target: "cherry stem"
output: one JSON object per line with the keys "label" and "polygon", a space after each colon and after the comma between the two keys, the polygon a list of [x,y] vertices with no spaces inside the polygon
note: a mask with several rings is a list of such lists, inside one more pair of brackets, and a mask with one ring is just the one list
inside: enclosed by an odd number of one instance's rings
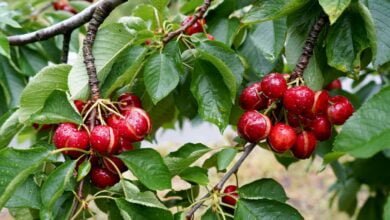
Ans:
{"label": "cherry stem", "polygon": [[[257,144],[255,143],[250,143],[250,144],[246,146],[243,153],[239,159],[228,172],[226,172],[219,182],[213,187],[213,192],[218,191],[218,192],[222,189],[224,185],[233,174],[237,172],[240,167],[245,160],[253,150]],[[203,202],[199,202],[194,206],[191,209],[186,215],[186,220],[190,220],[192,219],[195,212],[201,207],[204,202],[202,200],[206,199],[210,196],[210,192],[206,194],[199,200]]]}
{"label": "cherry stem", "polygon": [[50,154],[54,154],[61,153],[67,151],[76,151],[81,152],[85,154],[90,154],[90,151],[82,150],[84,149],[74,148],[60,148],[62,149],[58,149],[50,152],[52,153]]}
{"label": "cherry stem", "polygon": [[164,37],[163,41],[164,45],[177,36],[181,34],[191,26],[197,22],[197,20],[203,18],[206,12],[211,5],[211,1],[213,0],[205,0],[202,6],[199,7],[196,12],[193,16],[191,20],[189,22],[182,26],[178,29],[172,32],[170,32]]}
{"label": "cherry stem", "polygon": [[314,48],[319,35],[321,31],[325,25],[328,21],[327,17],[325,14],[321,14],[319,18],[315,24],[314,24],[309,33],[309,35],[305,42],[303,49],[303,51],[296,66],[291,75],[290,80],[291,81],[295,80],[295,79],[303,76],[303,71],[307,68],[310,58],[312,57]]}
{"label": "cherry stem", "polygon": [[69,46],[71,38],[72,30],[69,31],[63,34],[63,43],[62,50],[61,61],[62,63],[66,63],[68,62]]}
{"label": "cherry stem", "polygon": [[122,174],[120,170],[114,162],[108,157],[104,157],[104,159],[108,160],[109,164],[110,162],[111,164],[114,168],[116,172],[117,172],[119,177],[122,179],[123,179],[123,178]]}

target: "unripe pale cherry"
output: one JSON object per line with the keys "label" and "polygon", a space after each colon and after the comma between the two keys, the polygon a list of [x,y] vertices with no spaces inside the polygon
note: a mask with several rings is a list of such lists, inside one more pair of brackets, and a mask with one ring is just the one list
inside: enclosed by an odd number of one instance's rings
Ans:
{"label": "unripe pale cherry", "polygon": [[329,99],[329,94],[327,91],[323,90],[319,91],[318,91],[315,93],[314,104],[313,104],[311,113],[315,114],[319,114],[326,113],[328,107]]}
{"label": "unripe pale cherry", "polygon": [[314,103],[315,94],[311,89],[306,86],[296,86],[298,87],[293,87],[287,90],[284,95],[283,98],[283,104],[286,109],[291,112],[297,114],[302,114],[311,110]]}
{"label": "unripe pale cherry", "polygon": [[263,109],[267,107],[268,101],[266,97],[262,94],[261,87],[261,83],[254,83],[243,90],[240,96],[239,101],[240,107],[245,110],[258,110]]}
{"label": "unripe pale cherry", "polygon": [[338,79],[336,79],[334,80],[325,87],[325,89],[330,91],[331,90],[343,89],[342,88],[342,84],[340,80]]}
{"label": "unripe pale cherry", "polygon": [[132,108],[125,112],[124,114],[124,118],[120,118],[120,120],[117,126],[118,131],[122,137],[126,139],[131,142],[135,142],[143,140],[146,135],[148,135],[151,131],[152,127],[149,115],[142,109],[136,107],[132,107]]}
{"label": "unripe pale cherry", "polygon": [[121,159],[118,158],[114,156],[111,156],[107,158],[103,158],[103,163],[105,168],[109,170],[111,172],[115,174],[118,172],[112,163],[114,163],[117,168],[118,168],[121,173],[127,170],[128,169]]}
{"label": "unripe pale cherry", "polygon": [[303,131],[302,133],[298,134],[296,141],[294,145],[291,149],[292,152],[295,157],[301,159],[306,159],[310,157],[315,149],[317,142],[315,135],[310,131]]}
{"label": "unripe pale cherry", "polygon": [[92,184],[99,188],[103,188],[102,189],[107,187],[112,186],[119,182],[119,180],[120,180],[118,175],[109,171],[108,169],[96,167],[92,167],[91,172],[91,180]]}
{"label": "unripe pale cherry", "polygon": [[222,197],[222,200],[223,202],[232,206],[235,206],[237,202],[237,200],[239,196],[237,192],[237,186],[233,185],[227,185],[223,192],[225,194],[229,194]]}
{"label": "unripe pale cherry", "polygon": [[267,116],[260,113],[254,110],[252,110],[244,113],[240,118],[238,122],[238,133],[241,137],[250,142],[255,143],[266,138],[268,136],[272,126],[270,120]]}
{"label": "unripe pale cherry", "polygon": [[120,111],[123,112],[128,110],[132,107],[135,107],[142,108],[142,103],[138,96],[135,95],[130,93],[125,93],[120,96],[119,95],[118,102],[120,103],[119,106]]}
{"label": "unripe pale cherry", "polygon": [[279,153],[282,153],[290,149],[295,143],[297,137],[296,133],[292,127],[286,124],[280,123],[276,123],[272,128],[268,137],[268,141],[270,145],[273,150]]}
{"label": "unripe pale cherry", "polygon": [[312,122],[311,125],[311,129],[317,140],[322,141],[326,140],[330,138],[332,133],[332,126],[327,117],[320,115],[321,116],[317,116]]}
{"label": "unripe pale cherry", "polygon": [[[87,132],[82,128],[78,129],[78,127],[76,124],[68,123],[64,123],[59,125],[54,134],[53,139],[54,144],[58,149],[65,148],[75,148],[85,150],[87,150],[89,146],[89,136]],[[72,157],[72,158],[76,158],[82,155],[82,153],[77,151],[65,151],[63,153]]]}
{"label": "unripe pale cherry", "polygon": [[282,98],[284,94],[287,89],[287,83],[283,75],[284,74],[276,73],[272,73],[267,75],[262,79],[261,84],[261,88],[265,95],[270,98],[273,99]]}
{"label": "unripe pale cherry", "polygon": [[328,118],[330,122],[337,125],[341,125],[344,124],[347,119],[353,114],[354,110],[353,106],[347,98],[342,96],[337,96],[330,98],[331,105],[328,107],[327,112]]}
{"label": "unripe pale cherry", "polygon": [[[204,27],[203,27],[206,23],[205,19],[197,19],[194,24],[188,27],[185,31],[186,34],[188,35],[192,35],[196,33],[200,33],[204,31]],[[182,23],[181,25],[184,26],[188,24],[194,17],[192,16],[188,16]]]}
{"label": "unripe pale cherry", "polygon": [[99,125],[95,127],[92,129],[90,139],[91,148],[101,154],[105,155],[109,155],[113,154],[117,152],[119,148],[119,135],[117,131],[111,127],[106,125]]}

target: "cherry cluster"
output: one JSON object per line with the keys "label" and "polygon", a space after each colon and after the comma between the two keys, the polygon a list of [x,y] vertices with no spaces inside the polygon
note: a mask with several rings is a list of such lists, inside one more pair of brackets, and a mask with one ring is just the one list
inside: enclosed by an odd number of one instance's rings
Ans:
{"label": "cherry cluster", "polygon": [[[188,35],[192,35],[197,33],[201,33],[205,32],[206,20],[203,18],[199,19],[197,19],[194,24],[190,25],[187,29],[184,30],[184,33]],[[182,23],[181,26],[185,26],[189,24],[194,18],[194,16],[189,16],[185,18]],[[214,36],[210,35],[211,34],[206,34],[206,35],[209,40],[213,40],[215,39]]]}
{"label": "cherry cluster", "polygon": [[[91,155],[83,155],[82,151],[72,150],[63,151],[63,153],[73,159],[79,158],[79,164],[86,159],[90,160],[92,165],[91,174],[91,180],[94,185],[100,188],[104,188],[113,185],[119,181],[119,172],[125,172],[127,168],[123,162],[115,156],[123,152],[135,149],[132,144],[143,140],[145,136],[151,132],[151,124],[150,117],[142,108],[141,100],[135,95],[128,93],[123,93],[114,104],[106,103],[101,105],[107,108],[102,108],[92,103],[85,103],[79,100],[75,101],[75,106],[83,117],[87,119],[92,110],[97,107],[99,111],[98,118],[92,127],[89,120],[83,125],[79,126],[71,123],[63,123],[59,125],[54,134],[53,139],[54,145],[59,149],[63,148],[87,150],[91,149]],[[88,127],[92,128],[89,131]]]}
{"label": "cherry cluster", "polygon": [[259,82],[254,83],[243,90],[240,96],[240,106],[246,111],[240,118],[238,124],[238,132],[241,137],[250,142],[256,143],[267,138],[267,141],[274,152],[283,153],[290,150],[296,158],[303,159],[309,158],[315,149],[318,141],[323,141],[329,139],[332,133],[332,125],[341,125],[353,114],[354,110],[353,106],[347,98],[339,95],[331,97],[327,91],[323,90],[315,92],[303,84],[303,78],[298,78],[290,82],[287,80],[291,77],[287,74],[273,73],[267,75]]}

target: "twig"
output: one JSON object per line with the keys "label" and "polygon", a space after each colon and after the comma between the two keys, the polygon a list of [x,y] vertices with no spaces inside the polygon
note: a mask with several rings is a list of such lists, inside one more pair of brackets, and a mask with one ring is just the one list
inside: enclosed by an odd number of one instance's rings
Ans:
{"label": "twig", "polygon": [[[229,178],[235,173],[236,173],[239,168],[252,151],[255,147],[257,143],[252,143],[245,147],[245,148],[244,152],[239,159],[229,171],[224,174],[224,175],[218,183],[213,187],[213,191],[220,191]],[[196,211],[202,206],[204,202],[199,202],[199,203],[192,207],[192,208],[186,215],[186,219],[188,220],[192,219],[193,216]],[[200,199],[200,200],[204,200],[208,197],[210,196],[210,192],[209,192]]]}
{"label": "twig", "polygon": [[[81,180],[78,186],[78,188],[77,197],[74,198],[73,205],[71,213],[72,218],[74,216],[75,216],[77,210],[77,206],[78,207],[80,203],[81,202],[78,202],[83,200],[83,192],[84,180]],[[82,203],[81,204],[82,206]]]}
{"label": "twig", "polygon": [[7,37],[8,41],[9,41],[10,45],[22,45],[38,41],[46,40],[54,36],[65,33],[71,30],[73,30],[88,22],[91,19],[94,12],[97,7],[98,6],[107,2],[111,3],[112,7],[116,7],[126,1],[124,0],[102,0],[104,1],[99,1],[93,4],[85,9],[79,13],[61,22],[45,28],[33,32],[20,35],[16,35]]}
{"label": "twig", "polygon": [[63,38],[63,43],[62,50],[61,61],[62,63],[66,63],[68,62],[69,46],[71,38],[72,31],[67,31],[69,32],[64,33]]}
{"label": "twig", "polygon": [[317,22],[314,24],[309,33],[309,35],[305,42],[301,56],[300,56],[297,64],[291,75],[290,80],[291,81],[292,81],[297,78],[302,76],[304,71],[306,68],[312,55],[313,55],[313,51],[318,37],[320,32],[327,22],[327,17],[325,14],[321,14]]}
{"label": "twig", "polygon": [[170,32],[164,37],[163,42],[165,44],[167,43],[175,37],[181,34],[187,29],[191,26],[199,19],[203,18],[204,15],[210,6],[212,0],[204,0],[204,1],[203,5],[198,8],[196,13],[193,15],[192,20],[189,21],[189,22],[182,26],[178,29],[172,32]]}

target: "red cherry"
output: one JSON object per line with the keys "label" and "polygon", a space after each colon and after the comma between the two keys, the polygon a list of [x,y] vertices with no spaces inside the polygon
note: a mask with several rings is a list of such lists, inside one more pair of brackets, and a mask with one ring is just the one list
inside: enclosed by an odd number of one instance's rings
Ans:
{"label": "red cherry", "polygon": [[73,14],[77,14],[77,12],[74,8],[69,5],[66,5],[63,9],[63,11],[66,11]]}
{"label": "red cherry", "polygon": [[239,101],[241,108],[245,110],[257,110],[264,109],[267,107],[268,101],[266,97],[262,94],[261,88],[261,84],[259,83],[254,83],[243,90],[240,96]]}
{"label": "red cherry", "polygon": [[291,149],[293,154],[296,158],[303,159],[309,158],[313,152],[316,146],[317,142],[315,135],[312,132],[308,131],[304,131],[298,135],[296,141],[294,145]]}
{"label": "red cherry", "polygon": [[[191,35],[197,33],[203,32],[204,30],[203,26],[206,24],[205,19],[197,19],[194,24],[188,27],[185,31],[185,32],[187,35]],[[194,18],[193,16],[189,16],[182,22],[182,26],[184,26],[191,22]]]}
{"label": "red cherry", "polygon": [[311,89],[306,86],[298,86],[289,89],[288,88],[283,97],[283,104],[285,108],[293,113],[297,114],[301,114],[307,112],[312,108],[314,101],[315,94],[314,93]]}
{"label": "red cherry", "polygon": [[255,143],[261,140],[266,138],[268,136],[271,129],[271,123],[270,119],[266,116],[254,110],[252,110],[244,113],[240,118],[238,124],[238,133],[241,137],[250,142]]}
{"label": "red cherry", "polygon": [[120,102],[119,107],[120,111],[123,112],[128,110],[133,107],[143,108],[142,107],[142,103],[138,96],[135,95],[130,93],[124,93],[118,98],[118,102]]}
{"label": "red cherry", "polygon": [[118,151],[118,154],[120,154],[124,152],[134,150],[134,146],[132,145],[131,141],[129,141],[123,138],[121,138],[120,141],[120,147]]}
{"label": "red cherry", "polygon": [[[121,159],[118,158],[113,156],[110,156],[109,158],[115,165],[119,170],[121,173],[127,170],[127,168],[126,166]],[[111,172],[116,174],[117,172],[117,171],[114,166],[108,159],[104,158],[103,159],[103,163],[105,168],[106,168]]]}
{"label": "red cherry", "polygon": [[353,114],[354,110],[353,106],[346,97],[340,96],[335,96],[330,99],[331,105],[328,107],[327,112],[328,117],[331,123],[338,125],[340,125],[344,124],[347,119]]}
{"label": "red cherry", "polygon": [[108,116],[106,120],[107,124],[111,127],[115,129],[118,129],[122,119],[121,118],[120,116],[113,114],[112,114]]}
{"label": "red cherry", "polygon": [[311,113],[315,114],[319,114],[326,113],[328,106],[329,98],[329,94],[327,91],[323,90],[321,91],[317,91],[315,94],[314,104],[313,104]]}
{"label": "red cherry", "polygon": [[329,139],[332,133],[332,126],[328,119],[324,116],[318,116],[312,121],[311,125],[311,129],[313,132],[317,140],[322,141]]}
{"label": "red cherry", "polygon": [[146,45],[150,45],[152,43],[151,39],[146,39],[145,42]]}
{"label": "red cherry", "polygon": [[[89,136],[87,132],[82,127],[79,131],[77,126],[76,124],[68,123],[64,123],[59,125],[54,134],[53,139],[54,144],[58,149],[65,148],[75,148],[85,150],[87,150],[89,145]],[[76,158],[82,155],[82,153],[77,151],[66,151],[63,153],[72,157],[72,158]]]}
{"label": "red cherry", "polygon": [[222,199],[223,202],[232,206],[235,206],[238,198],[239,196],[237,192],[237,187],[234,185],[229,185],[224,189],[223,193],[228,195],[223,196]]}
{"label": "red cherry", "polygon": [[293,127],[299,127],[300,125],[300,120],[299,116],[291,112],[288,112],[287,115],[287,120],[289,125]]}
{"label": "red cherry", "polygon": [[86,104],[86,103],[80,100],[75,100],[74,103],[79,113],[81,113],[83,110]]}
{"label": "red cherry", "polygon": [[52,3],[54,9],[57,10],[63,10],[68,4],[68,2],[63,0],[59,0]]}
{"label": "red cherry", "polygon": [[152,128],[150,118],[149,116],[143,109],[135,107],[133,107],[124,113],[124,118],[121,118],[118,123],[117,127],[119,132],[121,136],[122,137],[132,142],[135,142],[143,140],[145,136],[149,134],[150,133]]}
{"label": "red cherry", "polygon": [[287,89],[287,83],[283,75],[284,74],[276,73],[272,73],[267,75],[263,78],[261,82],[261,86],[262,90],[266,96],[270,98],[275,99],[283,97],[284,94]]}
{"label": "red cherry", "polygon": [[119,176],[116,174],[111,172],[107,169],[103,168],[93,167],[91,170],[91,181],[93,184],[94,185],[99,188],[106,188],[106,187],[115,185],[118,181],[119,183]]}
{"label": "red cherry", "polygon": [[207,34],[208,41],[209,40],[215,40],[215,37],[210,34]]}
{"label": "red cherry", "polygon": [[297,136],[293,128],[290,126],[286,124],[281,123],[277,123],[277,124],[273,126],[268,137],[268,141],[270,145],[273,150],[279,153],[282,153],[290,149],[294,144],[296,140]]}
{"label": "red cherry", "polygon": [[119,147],[119,136],[117,130],[116,130],[109,126],[103,125],[97,125],[99,126],[95,126],[91,132],[90,142],[91,146],[92,149],[100,153],[100,154],[107,155],[113,154],[117,152]]}
{"label": "red cherry", "polygon": [[342,89],[342,85],[340,80],[338,79],[336,79],[334,80],[325,87],[325,89],[330,91],[331,90],[335,90]]}

